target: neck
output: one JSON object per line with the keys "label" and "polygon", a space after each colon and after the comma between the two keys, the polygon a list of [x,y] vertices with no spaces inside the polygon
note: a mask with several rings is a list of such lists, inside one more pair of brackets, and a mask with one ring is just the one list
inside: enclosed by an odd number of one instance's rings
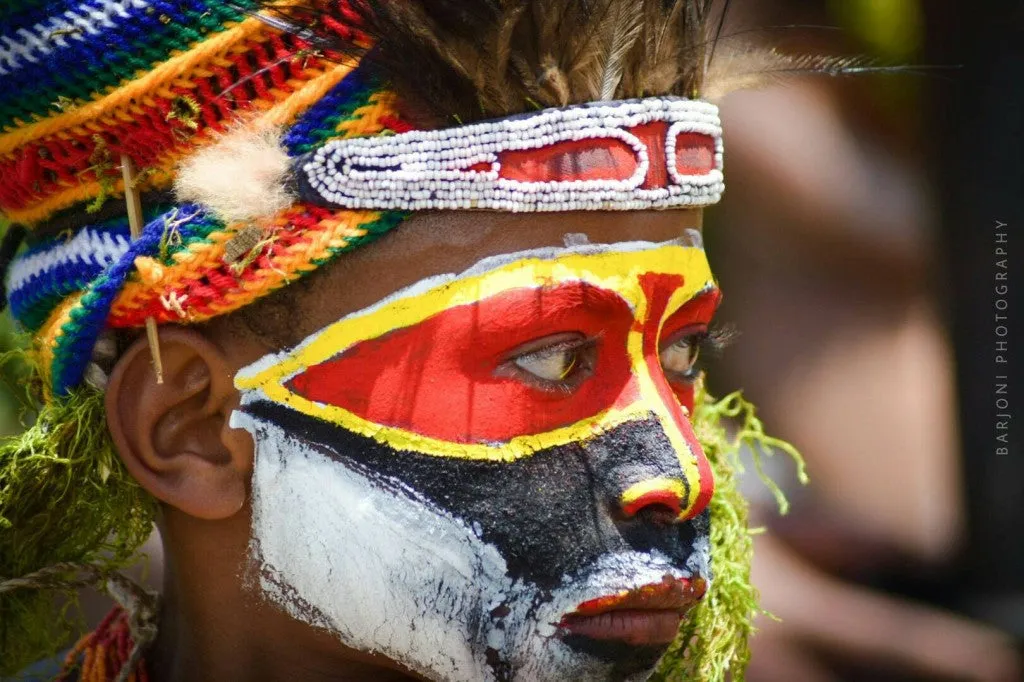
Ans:
{"label": "neck", "polygon": [[300,679],[312,682],[337,682],[365,680],[385,682],[416,679],[395,669],[389,661],[344,647],[335,635],[302,622],[274,608],[261,598],[247,571],[248,514],[242,512],[230,520],[216,522],[202,521],[169,509],[164,515],[165,577],[158,637],[145,658],[152,682],[210,682],[228,679],[243,682],[273,682]]}

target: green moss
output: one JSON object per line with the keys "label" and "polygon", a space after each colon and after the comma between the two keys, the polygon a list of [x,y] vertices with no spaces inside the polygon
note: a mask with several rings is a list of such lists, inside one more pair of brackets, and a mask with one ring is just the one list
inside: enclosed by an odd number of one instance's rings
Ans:
{"label": "green moss", "polygon": [[[40,406],[37,411],[24,417],[32,422],[21,435],[0,440],[0,583],[63,563],[89,566],[96,576],[113,572],[132,562],[136,552],[151,532],[156,505],[125,470],[107,431],[102,393],[82,386],[57,402]],[[47,577],[45,589],[0,590],[0,676],[12,674],[31,663],[56,652],[74,635],[78,622],[74,582],[81,582],[77,571],[69,569]],[[39,376],[34,373],[24,379],[32,385],[40,385]],[[11,361],[16,353],[0,358],[5,363]],[[66,599],[54,599],[61,592]]]}
{"label": "green moss", "polygon": [[[796,461],[801,482],[806,482],[803,460],[791,445],[766,435],[752,405],[736,392],[716,402],[702,390],[698,394],[693,421],[696,434],[714,471],[716,490],[710,504],[712,581],[704,600],[690,612],[673,647],[664,657],[652,680],[663,682],[682,680],[706,682],[743,681],[750,657],[749,638],[754,632],[753,618],[765,612],[759,607],[759,595],[750,582],[750,570],[753,552],[752,531],[748,526],[748,503],[739,491],[738,474],[743,472],[738,453],[746,447],[750,449],[758,473],[775,495],[783,514],[788,508],[783,492],[762,471],[760,459],[776,450],[786,452]],[[737,429],[731,436],[727,422],[736,421]]]}

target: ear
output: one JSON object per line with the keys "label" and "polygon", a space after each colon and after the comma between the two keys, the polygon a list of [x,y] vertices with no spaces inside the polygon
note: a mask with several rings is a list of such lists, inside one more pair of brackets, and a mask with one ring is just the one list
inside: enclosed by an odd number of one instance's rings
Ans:
{"label": "ear", "polygon": [[196,330],[176,327],[164,327],[159,330],[160,352],[163,364],[163,384],[157,383],[148,344],[144,336],[135,342],[114,368],[106,391],[106,410],[109,429],[122,459],[131,475],[153,496],[191,516],[209,520],[225,519],[237,513],[244,505],[253,461],[252,441],[228,426],[229,416],[236,405],[238,396],[233,384],[233,371],[222,350]]}

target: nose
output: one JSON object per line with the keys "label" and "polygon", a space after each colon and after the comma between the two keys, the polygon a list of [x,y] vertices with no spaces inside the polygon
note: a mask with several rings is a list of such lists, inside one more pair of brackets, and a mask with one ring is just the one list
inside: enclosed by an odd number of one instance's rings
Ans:
{"label": "nose", "polygon": [[[687,413],[680,409],[667,420],[661,420],[667,438],[672,444],[678,466],[684,474],[681,478],[671,477],[642,481],[632,487],[637,495],[632,506],[647,504],[667,504],[672,497],[678,501],[678,519],[687,520],[699,515],[709,504],[714,491],[714,477],[708,460],[695,434]],[[678,408],[678,403],[672,406]]]}
{"label": "nose", "polygon": [[606,500],[620,518],[653,521],[660,525],[688,520],[698,515],[706,508],[713,485],[710,476],[703,476],[694,462],[690,444],[684,452],[680,452],[662,421],[652,414],[646,419],[627,423],[588,442],[586,448],[594,458],[596,473],[601,481]]}

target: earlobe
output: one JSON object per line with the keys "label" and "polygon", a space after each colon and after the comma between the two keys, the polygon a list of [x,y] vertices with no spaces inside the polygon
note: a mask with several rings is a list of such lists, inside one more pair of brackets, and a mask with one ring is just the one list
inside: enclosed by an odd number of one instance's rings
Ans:
{"label": "earlobe", "polygon": [[153,496],[191,516],[209,520],[226,519],[240,510],[245,502],[253,455],[251,442],[228,427],[228,420],[237,400],[232,371],[221,349],[196,330],[164,326],[159,330],[164,382],[159,384],[152,366],[149,348],[144,338],[137,340],[119,360],[111,376],[106,395],[107,420],[113,439],[129,472]]}

